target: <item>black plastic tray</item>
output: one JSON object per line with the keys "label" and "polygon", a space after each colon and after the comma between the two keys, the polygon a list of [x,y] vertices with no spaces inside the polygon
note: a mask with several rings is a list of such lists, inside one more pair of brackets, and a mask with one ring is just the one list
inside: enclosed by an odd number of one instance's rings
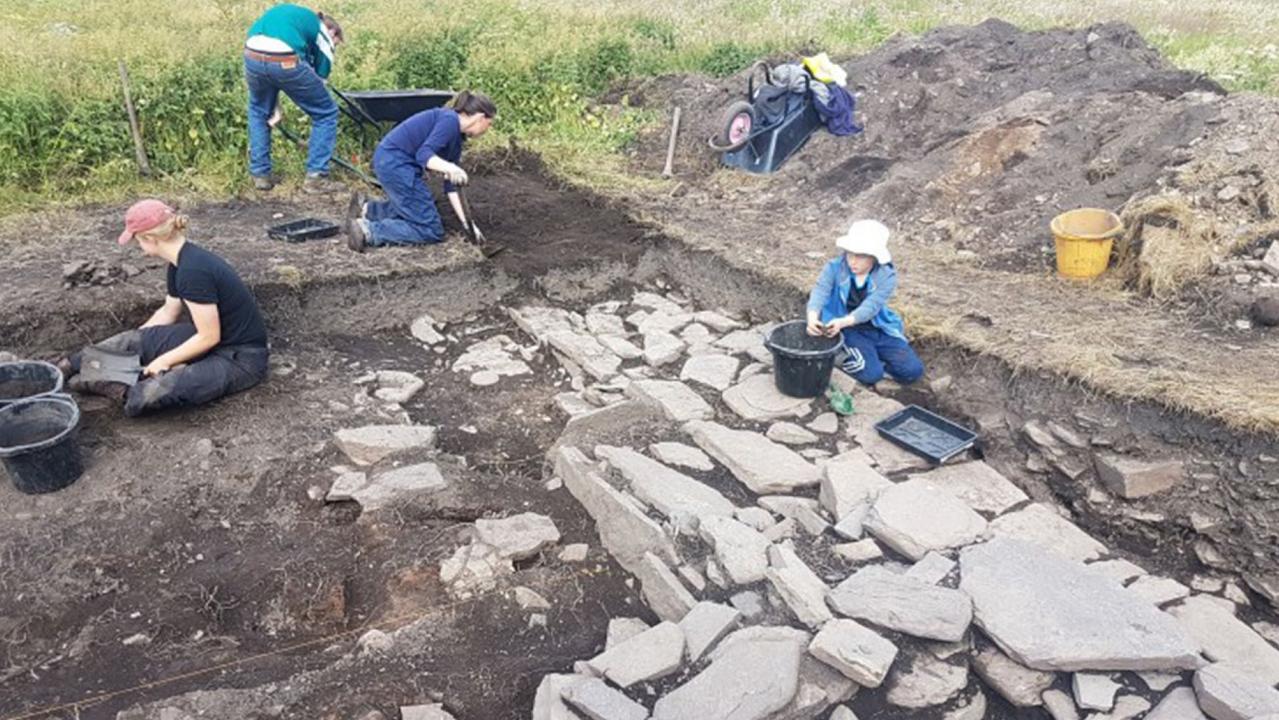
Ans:
{"label": "black plastic tray", "polygon": [[916,405],[911,405],[875,424],[875,429],[888,440],[937,464],[942,463],[974,445],[977,439],[977,434],[943,417]]}
{"label": "black plastic tray", "polygon": [[327,238],[338,234],[341,229],[338,225],[328,221],[314,218],[306,218],[268,228],[267,233],[269,238],[290,242],[300,242],[311,239]]}
{"label": "black plastic tray", "polygon": [[453,98],[454,93],[446,90],[417,89],[413,90],[380,90],[346,91],[342,93],[345,98],[358,105],[372,120],[380,122],[400,122],[421,111],[443,106]]}

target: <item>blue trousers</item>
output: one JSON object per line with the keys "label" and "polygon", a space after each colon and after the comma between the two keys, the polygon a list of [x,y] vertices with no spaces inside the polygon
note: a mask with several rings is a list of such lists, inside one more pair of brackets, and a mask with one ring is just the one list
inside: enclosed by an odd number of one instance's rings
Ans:
{"label": "blue trousers", "polygon": [[385,201],[369,202],[366,207],[365,217],[369,223],[368,244],[374,246],[435,244],[443,239],[444,227],[433,196],[415,159],[400,151],[383,149],[379,146],[373,157],[374,171],[387,196]]}
{"label": "blue trousers", "polygon": [[293,67],[286,69],[283,63],[260,61],[245,57],[244,68],[248,89],[249,170],[251,175],[261,177],[270,175],[272,169],[271,154],[271,131],[268,120],[276,108],[279,92],[283,92],[302,110],[310,116],[312,123],[306,166],[307,174],[326,174],[336,144],[338,120],[338,107],[319,76],[307,63],[298,61]]}
{"label": "blue trousers", "polygon": [[874,385],[887,374],[895,380],[903,384],[913,383],[923,375],[924,367],[921,360],[906,340],[886,333],[868,322],[843,330],[842,337],[846,355],[841,362],[841,369],[864,385]]}

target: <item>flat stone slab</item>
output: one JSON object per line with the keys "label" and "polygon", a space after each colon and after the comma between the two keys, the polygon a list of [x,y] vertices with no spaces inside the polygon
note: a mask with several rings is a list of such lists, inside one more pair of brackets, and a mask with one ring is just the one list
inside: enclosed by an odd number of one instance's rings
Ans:
{"label": "flat stone slab", "polygon": [[1170,578],[1147,575],[1143,575],[1127,586],[1127,590],[1155,605],[1163,605],[1190,595],[1190,588]]}
{"label": "flat stone slab", "polygon": [[782,600],[800,622],[816,630],[833,617],[825,601],[828,588],[825,584],[794,551],[783,546],[774,545],[767,549],[769,565],[766,571],[766,577]]}
{"label": "flat stone slab", "polygon": [[694,391],[683,383],[675,381],[653,380],[639,380],[630,383],[625,390],[627,396],[660,409],[667,418],[678,423],[694,420],[707,420],[713,418],[715,414],[714,409]]}
{"label": "flat stone slab", "polygon": [[514,561],[530,558],[559,541],[561,535],[550,517],[534,513],[527,512],[501,519],[476,519],[475,524],[477,538],[482,542],[494,547],[502,558]]}
{"label": "flat stone slab", "polygon": [[1188,687],[1178,687],[1169,692],[1146,716],[1144,720],[1210,720],[1200,708],[1194,691]]}
{"label": "flat stone slab", "polygon": [[956,562],[937,552],[929,552],[920,560],[915,563],[904,573],[906,577],[915,579],[930,585],[934,585],[942,581],[956,566]]}
{"label": "flat stone slab", "polygon": [[597,338],[601,345],[620,358],[624,360],[636,359],[643,356],[643,350],[625,338],[608,335],[604,335]]}
{"label": "flat stone slab", "polygon": [[835,519],[837,523],[855,511],[859,511],[863,517],[873,502],[884,489],[893,484],[871,466],[868,458],[861,452],[839,455],[827,461],[821,470],[820,503]]}
{"label": "flat stone slab", "polygon": [[1061,556],[1080,562],[1096,559],[1108,550],[1104,545],[1073,524],[1042,504],[1034,503],[1020,510],[997,518],[989,523],[989,532],[994,536],[1021,540],[1035,544]]}
{"label": "flat stone slab", "polygon": [[765,579],[768,566],[767,552],[772,543],[758,531],[732,519],[715,516],[707,516],[702,519],[699,528],[700,535],[713,548],[716,558],[732,583],[742,585],[753,583]]}
{"label": "flat stone slab", "polygon": [[880,686],[887,676],[899,649],[891,642],[872,630],[850,619],[834,619],[824,625],[809,645],[809,651],[813,656],[829,665],[860,685],[872,688]]}
{"label": "flat stone slab", "polygon": [[445,336],[438,332],[436,325],[438,324],[434,318],[428,314],[423,314],[413,321],[410,327],[410,332],[413,337],[419,341],[427,345],[434,345],[445,341]]}
{"label": "flat stone slab", "polygon": [[913,656],[909,665],[903,665],[893,672],[886,697],[889,703],[897,706],[917,709],[943,704],[960,693],[968,684],[968,667],[942,661],[927,653],[918,653]]}
{"label": "flat stone slab", "polygon": [[710,471],[714,469],[714,465],[710,458],[701,450],[695,447],[675,442],[658,442],[649,446],[649,451],[655,459],[667,465],[675,465],[701,471]]}
{"label": "flat stone slab", "polygon": [[732,607],[713,602],[703,601],[695,605],[678,623],[685,634],[687,655],[689,662],[695,663],[720,640],[737,626],[741,619],[741,612]]}
{"label": "flat stone slab", "polygon": [[484,372],[497,377],[529,374],[533,371],[524,361],[514,355],[520,347],[505,335],[497,335],[469,346],[465,352],[455,360],[451,367],[454,372],[464,372],[469,373]]}
{"label": "flat stone slab", "polygon": [[400,716],[401,720],[455,720],[454,716],[443,709],[440,703],[426,705],[406,706],[400,706]]}
{"label": "flat stone slab", "polygon": [[834,545],[831,550],[837,555],[851,562],[860,563],[878,559],[883,557],[883,552],[875,540],[867,538],[859,541]]}
{"label": "flat stone slab", "polygon": [[366,484],[350,493],[349,499],[356,501],[368,512],[393,505],[415,495],[437,491],[446,487],[447,483],[436,464],[427,462],[410,465],[374,475]]}
{"label": "flat stone slab", "polygon": [[731,387],[741,363],[737,358],[728,355],[713,353],[691,356],[685,363],[680,373],[679,380],[699,383],[720,391],[726,390]]}
{"label": "flat stone slab", "polygon": [[765,334],[758,329],[750,328],[748,329],[735,330],[715,341],[714,345],[724,349],[733,354],[747,353],[755,360],[761,363],[771,364],[772,358],[770,353],[764,344]]}
{"label": "flat stone slab", "polygon": [[649,331],[643,335],[643,357],[648,365],[655,368],[674,362],[681,357],[686,347],[683,341],[667,332],[655,331]]}
{"label": "flat stone slab", "polygon": [[471,543],[460,547],[451,557],[441,561],[439,576],[442,582],[449,586],[449,591],[458,596],[466,596],[477,590],[486,590],[494,586],[497,578],[514,572],[514,567],[509,559],[501,557],[496,549],[484,543]]}
{"label": "flat stone slab", "polygon": [[808,429],[816,433],[825,434],[832,434],[838,431],[839,426],[838,417],[834,412],[826,412],[819,415],[807,425]]}
{"label": "flat stone slab", "polygon": [[983,461],[972,461],[943,466],[930,472],[914,475],[911,479],[922,479],[950,493],[974,510],[998,515],[1029,499],[1025,493]]}
{"label": "flat stone slab", "polygon": [[643,567],[645,553],[650,552],[668,562],[675,562],[678,556],[672,542],[659,525],[646,515],[637,502],[612,487],[595,469],[594,464],[575,448],[560,448],[556,454],[556,472],[570,492],[594,519],[603,545],[623,567],[634,574]]}
{"label": "flat stone slab", "polygon": [[668,518],[677,519],[684,517],[700,518],[709,515],[733,517],[736,507],[715,489],[628,448],[599,445],[594,450],[596,457],[604,460],[627,481],[629,491],[642,502],[656,509]]}
{"label": "flat stone slab", "polygon": [[928,584],[893,572],[881,566],[870,566],[861,569],[831,590],[827,599],[832,608],[842,615],[868,621],[883,627],[917,637],[952,642],[960,641],[972,621],[972,607],[968,597],[960,591]]}
{"label": "flat stone slab", "polygon": [[699,311],[694,313],[694,320],[718,332],[724,333],[745,327],[744,323],[726,316],[721,313],[713,311]]}
{"label": "flat stone slab", "polygon": [[1215,663],[1204,668],[1195,673],[1193,684],[1201,710],[1215,720],[1263,720],[1279,713],[1279,693],[1266,681],[1250,675],[1247,671],[1221,663]]}
{"label": "flat stone slab", "polygon": [[683,632],[675,622],[663,622],[585,662],[593,672],[607,678],[621,687],[626,688],[638,683],[658,679],[672,673],[681,666],[685,650],[685,642]]}
{"label": "flat stone slab", "polygon": [[797,629],[780,627],[752,627],[734,632],[712,652],[710,666],[656,702],[652,716],[653,720],[766,720],[789,704],[798,690],[801,658],[810,639],[808,634]]}
{"label": "flat stone slab", "polygon": [[607,627],[605,649],[609,649],[649,629],[650,625],[638,618],[621,617],[610,619]]}
{"label": "flat stone slab", "polygon": [[1072,677],[1072,689],[1077,707],[1084,709],[1110,711],[1115,705],[1115,697],[1121,686],[1107,675],[1092,673],[1085,673],[1075,672]]}
{"label": "flat stone slab", "polygon": [[1193,669],[1199,665],[1197,645],[1180,629],[1175,620],[1097,573],[1035,544],[1009,538],[996,538],[984,544],[965,548],[960,553],[961,589],[972,598],[975,623],[1011,657],[1031,669],[1056,671]]}
{"label": "flat stone slab", "polygon": [[545,344],[549,335],[554,332],[565,331],[571,332],[575,330],[572,314],[563,309],[543,306],[528,306],[520,308],[508,308],[507,313],[522,330],[540,343]]}
{"label": "flat stone slab", "polygon": [[780,495],[767,495],[759,498],[759,506],[784,518],[792,519],[811,535],[818,536],[822,535],[831,524],[821,515],[818,502],[809,498]]}
{"label": "flat stone slab", "polygon": [[635,574],[641,585],[641,593],[645,602],[661,620],[678,623],[695,606],[696,600],[664,561],[649,551],[644,557]]}
{"label": "flat stone slab", "polygon": [[580,720],[579,716],[565,704],[562,698],[562,693],[572,684],[586,678],[582,675],[558,674],[549,674],[544,676],[536,691],[531,720]]}
{"label": "flat stone slab", "polygon": [[635,702],[622,693],[610,687],[602,679],[590,678],[571,683],[562,693],[563,700],[591,720],[647,720],[649,714],[645,707]]}
{"label": "flat stone slab", "polygon": [[696,444],[729,469],[738,480],[755,494],[784,493],[798,488],[816,485],[820,479],[818,469],[807,460],[787,447],[774,443],[758,433],[731,429],[715,423],[703,421],[692,421],[683,427]]}
{"label": "flat stone slab", "polygon": [[788,445],[805,445],[815,443],[818,439],[816,435],[801,426],[790,422],[781,421],[771,424],[765,434],[771,440]]}
{"label": "flat stone slab", "polygon": [[337,430],[335,434],[335,442],[339,449],[353,462],[359,465],[371,465],[402,452],[413,450],[428,450],[434,447],[437,429],[431,426],[413,425],[370,425],[362,427]]}
{"label": "flat stone slab", "polygon": [[920,560],[929,552],[968,545],[982,537],[987,525],[984,519],[953,496],[924,480],[914,479],[886,488],[881,492],[863,521],[863,527],[886,545],[913,560]]}
{"label": "flat stone slab", "polygon": [[592,334],[598,336],[610,336],[625,337],[628,333],[621,318],[615,314],[596,311],[588,311],[584,317],[585,327]]}
{"label": "flat stone slab", "polygon": [[1159,493],[1170,489],[1183,479],[1185,474],[1182,462],[1177,460],[1145,461],[1109,453],[1098,453],[1094,461],[1099,478],[1106,487],[1119,496],[1130,499],[1140,498]]}
{"label": "flat stone slab", "polygon": [[725,403],[738,415],[744,419],[754,421],[764,421],[788,417],[802,417],[810,411],[812,403],[811,398],[794,398],[784,395],[777,390],[773,377],[767,374],[753,375],[723,392],[722,397]]}
{"label": "flat stone slab", "polygon": [[1185,632],[1202,646],[1204,654],[1210,660],[1245,670],[1254,677],[1273,685],[1279,683],[1279,651],[1234,615],[1232,611],[1210,596],[1195,596],[1186,599],[1179,605],[1171,607],[1167,612],[1175,617]]}
{"label": "flat stone slab", "polygon": [[1010,703],[1018,707],[1029,707],[1042,705],[1042,694],[1054,684],[1055,674],[1030,669],[1014,661],[994,646],[986,646],[972,656],[972,664],[975,671],[987,684]]}
{"label": "flat stone slab", "polygon": [[597,340],[594,336],[584,333],[564,331],[550,332],[546,337],[547,344],[576,364],[589,375],[597,380],[605,381],[616,375],[622,362],[620,358]]}
{"label": "flat stone slab", "polygon": [[376,380],[379,387],[374,392],[374,396],[383,401],[400,404],[406,403],[425,386],[425,382],[410,372],[383,370],[376,373]]}

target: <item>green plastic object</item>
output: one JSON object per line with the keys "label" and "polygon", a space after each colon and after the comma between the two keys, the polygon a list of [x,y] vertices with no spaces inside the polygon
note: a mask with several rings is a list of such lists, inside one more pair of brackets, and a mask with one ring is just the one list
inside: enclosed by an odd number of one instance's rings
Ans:
{"label": "green plastic object", "polygon": [[834,412],[845,417],[855,413],[853,398],[850,394],[831,386],[826,393],[830,406]]}

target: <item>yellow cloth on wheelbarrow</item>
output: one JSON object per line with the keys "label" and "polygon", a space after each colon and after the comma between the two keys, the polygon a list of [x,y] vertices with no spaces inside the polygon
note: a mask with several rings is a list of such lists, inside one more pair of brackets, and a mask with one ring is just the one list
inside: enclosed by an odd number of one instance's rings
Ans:
{"label": "yellow cloth on wheelbarrow", "polygon": [[830,59],[827,53],[823,52],[813,56],[803,58],[803,65],[814,78],[823,83],[834,83],[841,87],[845,87],[847,80],[847,74],[845,70]]}

